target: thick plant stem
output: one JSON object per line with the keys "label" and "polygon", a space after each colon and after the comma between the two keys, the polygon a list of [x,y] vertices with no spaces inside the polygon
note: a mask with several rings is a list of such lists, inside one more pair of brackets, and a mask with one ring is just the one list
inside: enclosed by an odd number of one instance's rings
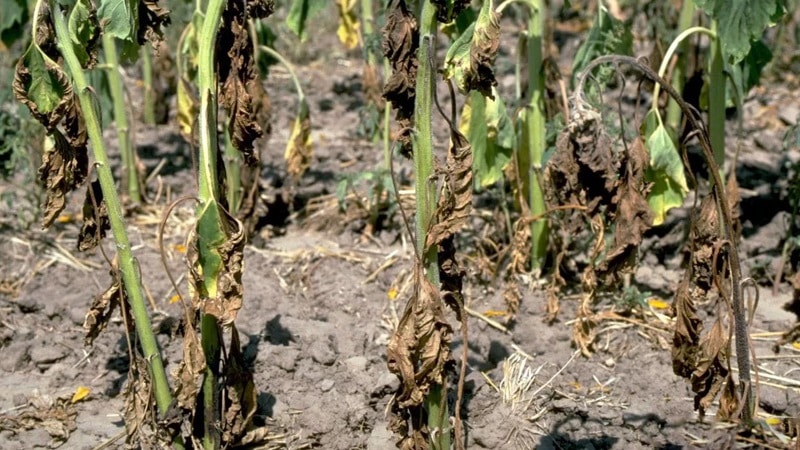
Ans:
{"label": "thick plant stem", "polygon": [[[218,139],[217,132],[217,77],[215,71],[215,50],[218,31],[225,0],[210,0],[207,5],[199,39],[198,56],[198,83],[200,102],[198,122],[199,142],[199,194],[200,204],[198,208],[198,256],[203,278],[202,296],[207,300],[217,296],[217,277],[222,263],[217,249],[224,242],[221,213],[219,203],[220,193],[217,170]],[[207,450],[218,449],[221,444],[219,425],[221,416],[220,407],[220,393],[218,377],[220,339],[218,319],[210,314],[203,314],[201,322],[201,344],[204,350],[207,365],[203,386],[204,424],[203,447]]]}
{"label": "thick plant stem", "polygon": [[[416,81],[416,94],[414,115],[415,133],[413,138],[414,154],[416,205],[416,246],[426,272],[426,278],[435,286],[439,286],[438,260],[437,247],[426,248],[427,231],[432,221],[436,205],[436,194],[431,181],[433,170],[432,106],[435,74],[430,61],[435,55],[435,34],[437,29],[436,8],[429,0],[423,0],[419,21],[420,39],[420,46],[417,54],[419,63]],[[425,401],[428,414],[428,427],[430,431],[432,449],[437,450],[450,450],[450,437],[449,416],[447,409],[446,385],[433,385]]]}
{"label": "thick plant stem", "polygon": [[[689,46],[689,42],[681,42],[678,48],[679,57],[676,62],[672,76],[672,86],[679,92],[683,92],[686,79],[686,56]],[[668,102],[666,117],[666,124],[673,130],[677,132],[681,122],[681,110],[676,101],[670,98]],[[679,20],[679,30],[686,30],[691,27],[695,9],[693,0],[684,0],[681,10]],[[666,55],[664,60],[668,61]]]}
{"label": "thick plant stem", "polygon": [[141,203],[140,182],[136,165],[136,159],[132,143],[123,86],[119,70],[120,70],[115,39],[111,34],[103,33],[102,40],[103,49],[108,69],[108,77],[111,95],[113,101],[114,117],[118,138],[121,157],[124,167],[125,179],[123,183],[124,191],[133,203],[137,204]]}
{"label": "thick plant stem", "polygon": [[96,163],[96,171],[106,205],[112,233],[116,244],[118,263],[125,291],[134,317],[137,335],[150,371],[156,404],[160,415],[166,414],[173,400],[160,353],[151,324],[143,294],[139,270],[131,250],[113,177],[104,146],[100,121],[93,103],[93,95],[76,55],[72,49],[65,19],[54,1],[51,1],[50,8],[58,39],[58,47],[65,61],[81,106],[88,135]]}
{"label": "thick plant stem", "polygon": [[155,116],[155,99],[153,85],[153,73],[151,48],[145,45],[141,47],[141,52],[143,76],[143,82],[144,86],[143,93],[143,115],[144,123],[148,125],[155,125],[156,121]]}
{"label": "thick plant stem", "polygon": [[230,136],[230,131],[226,125],[225,136],[224,134],[225,142],[224,154],[226,173],[226,194],[229,212],[234,215],[237,213],[242,196],[241,175],[241,161],[240,152],[234,146]]}
{"label": "thick plant stem", "polygon": [[[526,154],[527,164],[520,169],[528,172],[522,178],[528,182],[524,187],[532,216],[543,216],[546,210],[546,206],[540,178],[542,166],[542,158],[545,150],[546,114],[544,102],[545,84],[543,69],[543,34],[544,22],[546,14],[544,2],[540,0],[532,0],[528,30],[527,54],[529,75],[528,86],[530,93],[530,98],[527,112],[522,116],[526,119],[523,125],[523,150]],[[547,222],[542,218],[531,223],[531,270],[540,270],[546,257],[548,240]]]}
{"label": "thick plant stem", "polygon": [[[708,105],[709,135],[716,163],[724,178],[725,168],[725,120],[726,98],[725,94],[726,86],[726,80],[724,72],[724,57],[722,52],[720,39],[714,39],[711,44],[711,53],[709,63],[709,75],[708,92],[709,97]],[[717,30],[717,24],[715,20],[712,29],[715,33]]]}

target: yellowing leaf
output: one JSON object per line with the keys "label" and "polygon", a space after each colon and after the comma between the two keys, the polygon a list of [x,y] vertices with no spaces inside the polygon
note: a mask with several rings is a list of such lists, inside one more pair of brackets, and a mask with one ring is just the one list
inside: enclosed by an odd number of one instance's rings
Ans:
{"label": "yellowing leaf", "polygon": [[648,302],[649,306],[655,309],[667,309],[671,306],[670,305],[669,303],[659,299],[655,298],[652,298],[648,300]]}
{"label": "yellowing leaf", "polygon": [[339,26],[337,30],[337,35],[344,46],[348,49],[353,49],[359,44],[359,29],[360,25],[355,12],[356,0],[336,0],[337,8],[339,16]]}
{"label": "yellowing leaf", "polygon": [[76,403],[87,398],[90,395],[91,391],[88,387],[83,386],[79,386],[76,390],[71,399],[71,403]]}
{"label": "yellowing leaf", "polygon": [[644,131],[646,147],[650,155],[650,167],[647,171],[646,176],[647,181],[653,183],[652,188],[648,195],[648,202],[653,212],[653,225],[657,226],[663,223],[669,210],[682,205],[685,197],[689,189],[686,181],[683,164],[677,145],[673,136],[661,121],[657,111],[651,110],[645,118]]}
{"label": "yellowing leaf", "polygon": [[766,419],[765,417],[765,422],[771,426],[776,426],[781,425],[782,421],[780,418],[774,417],[767,417]]}
{"label": "yellowing leaf", "polygon": [[178,252],[184,254],[186,253],[186,249],[185,245],[181,244],[175,244],[174,246],[173,244],[173,249]]}
{"label": "yellowing leaf", "polygon": [[395,300],[397,297],[399,293],[396,287],[391,287],[387,293],[388,298],[391,300]]}
{"label": "yellowing leaf", "polygon": [[180,300],[180,296],[178,294],[174,294],[176,295],[171,296],[168,303],[173,304],[179,301]]}

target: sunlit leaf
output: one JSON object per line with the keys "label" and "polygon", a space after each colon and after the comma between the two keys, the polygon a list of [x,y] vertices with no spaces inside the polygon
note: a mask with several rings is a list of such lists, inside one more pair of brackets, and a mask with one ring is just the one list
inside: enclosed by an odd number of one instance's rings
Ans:
{"label": "sunlit leaf", "polygon": [[359,44],[359,31],[360,25],[356,13],[355,8],[357,4],[357,0],[336,0],[336,2],[339,18],[339,25],[337,31],[337,35],[344,46],[348,49],[353,49]]}
{"label": "sunlit leaf", "polygon": [[300,103],[298,114],[293,124],[292,129],[285,152],[284,157],[287,162],[289,174],[296,179],[300,177],[310,165],[313,152],[309,108],[304,98]]}
{"label": "sunlit leaf", "polygon": [[138,12],[139,1],[125,0],[100,0],[97,15],[99,20],[102,25],[104,33],[108,33],[119,39],[126,41],[133,41],[136,35],[137,30]]}
{"label": "sunlit leaf", "polygon": [[722,50],[729,62],[734,64],[744,59],[750,50],[751,42],[760,39],[765,29],[775,24],[778,19],[784,14],[785,8],[783,0],[695,0],[695,4],[717,21],[718,34],[721,41]]}
{"label": "sunlit leaf", "polygon": [[645,143],[650,156],[650,167],[647,172],[646,179],[653,184],[648,196],[648,202],[654,214],[653,226],[663,224],[667,212],[671,209],[682,205],[685,197],[689,190],[685,176],[683,164],[678,148],[672,135],[660,120],[656,111],[651,110],[646,117],[644,127]]}
{"label": "sunlit leaf", "polygon": [[91,392],[90,388],[83,386],[79,386],[76,390],[71,399],[71,403],[76,403],[87,398]]}
{"label": "sunlit leaf", "polygon": [[71,42],[76,55],[82,67],[87,68],[91,68],[96,62],[96,58],[93,47],[99,36],[99,26],[95,12],[91,3],[87,0],[78,0],[73,7],[68,20],[68,29]]}
{"label": "sunlit leaf", "polygon": [[670,308],[670,303],[667,302],[660,299],[654,298],[650,298],[647,302],[649,306],[655,309],[665,310],[666,309]]}

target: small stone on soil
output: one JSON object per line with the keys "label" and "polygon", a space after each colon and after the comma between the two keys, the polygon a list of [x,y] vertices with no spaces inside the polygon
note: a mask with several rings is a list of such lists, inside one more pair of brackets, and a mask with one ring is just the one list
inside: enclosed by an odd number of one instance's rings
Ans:
{"label": "small stone on soil", "polygon": [[329,340],[324,338],[322,339],[316,339],[309,347],[308,351],[314,361],[320,364],[328,366],[332,365],[336,360],[336,355]]}
{"label": "small stone on soil", "polygon": [[332,379],[324,379],[324,380],[320,382],[319,387],[322,391],[322,392],[326,392],[332,389],[335,383]]}

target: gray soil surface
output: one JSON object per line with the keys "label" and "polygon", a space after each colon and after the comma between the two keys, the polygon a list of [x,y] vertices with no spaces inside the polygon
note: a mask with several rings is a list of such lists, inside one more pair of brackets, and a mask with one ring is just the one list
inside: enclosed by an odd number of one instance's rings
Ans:
{"label": "gray soil surface", "polygon": [[[383,231],[367,238],[362,214],[339,213],[334,193],[340,176],[374,168],[382,159],[380,145],[357,137],[361,61],[347,55],[328,55],[325,63],[311,62],[298,68],[309,94],[316,154],[310,170],[295,186],[287,178],[282,156],[295,104],[286,72],[275,68],[266,83],[274,106],[273,134],[263,149],[263,199],[269,211],[258,236],[245,250],[244,305],[236,322],[259,391],[257,421],[271,428],[270,442],[262,448],[394,449],[386,411],[399,380],[386,369],[386,344],[409,297],[413,253],[398,214]],[[463,403],[468,449],[656,449],[723,448],[731,429],[715,421],[716,402],[703,420],[694,412],[691,386],[673,373],[670,352],[674,322],[655,301],[600,323],[592,357],[580,356],[572,342],[573,322],[580,299],[578,278],[568,280],[557,322],[544,323],[546,295],[539,284],[520,278],[524,298],[514,324],[505,327],[470,314],[466,380]],[[83,321],[92,297],[103,291],[111,279],[101,253],[81,254],[74,250],[80,222],[64,220],[45,233],[22,228],[14,219],[33,207],[20,184],[4,184],[0,190],[16,199],[0,209],[0,280],[5,288],[0,296],[0,449],[57,448],[83,450],[124,447],[122,390],[128,378],[129,360],[124,325],[118,316],[91,347],[84,347]],[[790,211],[786,188],[800,149],[784,150],[783,135],[798,119],[800,93],[778,86],[754,91],[745,104],[744,139],[737,167],[743,194],[743,270],[759,282],[759,304],[751,330],[760,378],[759,402],[762,412],[781,417],[800,417],[800,348],[787,345],[775,354],[772,343],[798,319],[783,307],[794,299],[791,286],[783,281],[773,295],[771,280],[777,270]],[[172,126],[137,129],[137,144],[148,171],[166,162],[149,186],[154,193],[161,186],[159,208],[131,215],[128,229],[154,311],[154,324],[169,372],[182,357],[178,325],[183,313],[161,263],[156,238],[163,204],[189,190],[192,183],[190,150]],[[631,282],[668,303],[680,278],[687,207],[672,212],[668,223],[648,235],[641,253],[641,263]],[[502,282],[486,280],[470,262],[477,260],[474,240],[464,240],[459,248],[468,274],[465,291],[468,308],[480,314],[503,309]],[[175,211],[166,226],[165,248],[171,271],[177,277],[186,272],[185,255],[180,251],[194,214],[186,203]],[[72,414],[50,417],[27,429],[20,420],[37,408],[54,411],[65,402]],[[622,293],[600,297],[595,311],[619,310]],[[459,367],[465,346],[456,332],[452,353]],[[90,388],[89,396],[73,405],[69,400],[80,386]],[[528,386],[511,379],[515,370],[530,377]],[[77,214],[80,200],[75,194],[67,211]],[[396,170],[410,173],[410,164],[398,161]],[[704,305],[702,315],[714,315],[712,306]],[[105,240],[106,253],[113,254],[113,243]],[[181,278],[178,285],[185,295],[186,282]]]}

